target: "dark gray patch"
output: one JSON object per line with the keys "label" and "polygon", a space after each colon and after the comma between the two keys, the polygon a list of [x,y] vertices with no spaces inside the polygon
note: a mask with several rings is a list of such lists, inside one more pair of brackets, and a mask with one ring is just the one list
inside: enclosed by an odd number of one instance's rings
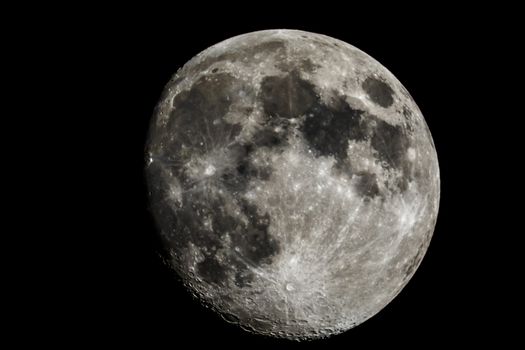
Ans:
{"label": "dark gray patch", "polygon": [[412,120],[413,114],[411,110],[407,105],[403,105],[402,109],[402,113],[406,120],[408,121]]}
{"label": "dark gray patch", "polygon": [[217,284],[226,279],[227,275],[226,271],[224,267],[215,257],[211,256],[206,256],[203,261],[202,261],[197,264],[197,269],[198,273],[202,278],[208,282]]}
{"label": "dark gray patch", "polygon": [[367,77],[365,81],[362,83],[362,87],[368,95],[372,101],[382,107],[386,108],[392,105],[394,101],[393,96],[394,92],[390,86],[385,82],[373,77]]}
{"label": "dark gray patch", "polygon": [[299,66],[300,71],[307,72],[312,72],[317,69],[322,67],[318,64],[309,59],[305,59],[300,61]]}
{"label": "dark gray patch", "polygon": [[236,267],[238,270],[235,274],[234,278],[234,282],[239,288],[243,288],[249,286],[254,279],[254,275],[253,274],[250,270],[244,269],[242,265],[240,264],[236,265]]}
{"label": "dark gray patch", "polygon": [[404,117],[405,121],[404,122],[405,129],[407,130],[408,134],[413,135],[414,131],[414,123],[413,121],[414,119],[412,111],[406,106],[403,106],[402,113]]}
{"label": "dark gray patch", "polygon": [[402,192],[406,191],[408,188],[409,182],[413,180],[413,176],[409,167],[404,167],[403,169],[403,173],[401,177],[397,179],[396,184],[399,190]]}
{"label": "dark gray patch", "polygon": [[377,158],[388,168],[394,168],[402,171],[402,175],[397,182],[397,186],[401,191],[405,191],[408,187],[408,183],[413,179],[412,168],[412,163],[407,158],[407,152],[410,145],[410,141],[407,132],[402,126],[392,125],[374,116],[370,116],[374,126],[371,129],[371,145],[376,152]]}
{"label": "dark gray patch", "polygon": [[327,156],[331,155],[335,157],[338,162],[345,158],[349,139],[358,140],[362,140],[366,138],[366,132],[360,125],[362,117],[363,111],[352,108],[342,96],[336,98],[330,105],[326,105],[318,99],[313,103],[307,113],[307,117],[301,126],[301,130],[310,147],[315,151],[317,155]]}
{"label": "dark gray patch", "polygon": [[388,166],[396,168],[401,168],[406,161],[406,155],[409,145],[409,141],[406,134],[401,126],[392,125],[374,116],[375,125],[372,130],[371,141],[371,146],[376,150],[378,158],[382,161],[387,163]]}
{"label": "dark gray patch", "polygon": [[405,129],[409,135],[413,135],[415,130],[414,126],[416,122],[416,118],[413,112],[407,105],[403,105],[401,112],[404,118],[404,122],[403,124],[405,128]]}
{"label": "dark gray patch", "polygon": [[271,237],[269,233],[270,218],[268,214],[259,214],[256,207],[243,200],[242,204],[243,212],[248,217],[248,224],[243,226],[242,234],[232,236],[232,242],[238,249],[241,255],[257,266],[266,263],[268,263],[270,258],[278,253],[280,249],[278,242]]}
{"label": "dark gray patch", "polygon": [[226,189],[232,193],[239,193],[245,191],[249,182],[253,179],[268,180],[272,172],[270,168],[261,166],[257,166],[251,162],[251,158],[250,157],[253,152],[260,144],[249,143],[243,145],[236,143],[230,146],[231,154],[235,161],[235,166],[225,170],[221,175],[220,179],[222,185],[226,187]]}
{"label": "dark gray patch", "polygon": [[354,175],[357,176],[357,183],[355,187],[359,195],[366,198],[372,198],[380,194],[379,188],[377,182],[377,178],[375,174],[366,172],[362,172]]}
{"label": "dark gray patch", "polygon": [[283,145],[286,141],[282,134],[276,132],[270,128],[264,128],[254,134],[252,143],[259,147],[270,147],[270,148],[279,146]]}
{"label": "dark gray patch", "polygon": [[224,320],[230,323],[237,324],[240,322],[240,318],[236,315],[230,313],[222,312],[219,310],[218,310],[221,314]]}
{"label": "dark gray patch", "polygon": [[236,169],[237,168],[232,168],[223,172],[220,177],[220,181],[223,186],[230,192],[234,194],[234,195],[242,192],[246,189],[250,179],[248,177],[240,175]]}
{"label": "dark gray patch", "polygon": [[271,117],[290,118],[298,117],[305,113],[316,100],[316,96],[314,88],[312,84],[300,78],[299,73],[294,71],[284,76],[268,76],[264,78],[261,84],[261,99],[265,113]]}
{"label": "dark gray patch", "polygon": [[237,173],[241,176],[247,178],[253,178],[265,181],[268,180],[272,172],[270,168],[257,166],[255,165],[247,159],[243,159],[239,164],[236,169]]}

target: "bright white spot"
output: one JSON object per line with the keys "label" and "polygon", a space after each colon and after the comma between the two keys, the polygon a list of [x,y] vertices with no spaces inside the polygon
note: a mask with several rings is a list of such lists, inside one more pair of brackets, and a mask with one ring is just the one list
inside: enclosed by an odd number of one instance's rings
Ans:
{"label": "bright white spot", "polygon": [[416,157],[416,152],[414,148],[410,147],[411,148],[408,148],[407,154],[408,158],[410,161],[414,161]]}
{"label": "bright white spot", "polygon": [[293,291],[294,289],[293,285],[290,283],[286,284],[286,287],[285,287],[287,291]]}
{"label": "bright white spot", "polygon": [[210,218],[208,218],[210,217],[206,218],[203,220],[203,224],[206,228],[210,229],[212,227],[212,223]]}
{"label": "bright white spot", "polygon": [[204,173],[206,176],[210,176],[214,174],[216,170],[216,169],[213,165],[209,164],[206,168],[204,172]]}
{"label": "bright white spot", "polygon": [[398,214],[399,216],[399,226],[402,228],[410,228],[415,224],[417,217],[416,219],[416,214],[411,207],[406,207]]}

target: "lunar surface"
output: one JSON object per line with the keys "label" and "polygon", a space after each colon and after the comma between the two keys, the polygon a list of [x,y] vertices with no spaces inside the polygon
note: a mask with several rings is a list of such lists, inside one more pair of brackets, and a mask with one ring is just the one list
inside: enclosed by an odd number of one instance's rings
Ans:
{"label": "lunar surface", "polygon": [[417,269],[429,245],[437,216],[440,190],[438,161],[432,138],[421,112],[402,84],[376,60],[349,44],[323,35],[293,30],[268,30],[237,36],[206,49],[188,62],[168,83],[155,111],[149,133],[146,171],[152,211],[169,255],[169,262],[191,292],[226,319],[252,332],[292,339],[320,338],[348,330],[376,314],[400,292]]}

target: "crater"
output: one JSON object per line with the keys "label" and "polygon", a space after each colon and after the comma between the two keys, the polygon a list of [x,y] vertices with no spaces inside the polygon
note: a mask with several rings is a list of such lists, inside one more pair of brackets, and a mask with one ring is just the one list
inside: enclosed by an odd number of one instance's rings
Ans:
{"label": "crater", "polygon": [[378,105],[384,108],[388,108],[393,104],[394,100],[393,98],[394,92],[390,86],[385,82],[374,77],[367,77],[365,81],[362,83],[362,87],[372,101]]}

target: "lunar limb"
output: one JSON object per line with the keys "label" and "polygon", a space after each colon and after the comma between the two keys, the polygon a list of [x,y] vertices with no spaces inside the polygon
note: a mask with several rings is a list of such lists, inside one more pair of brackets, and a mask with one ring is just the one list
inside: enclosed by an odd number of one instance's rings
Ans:
{"label": "lunar limb", "polygon": [[415,272],[429,245],[437,217],[440,189],[437,156],[430,132],[418,107],[401,83],[377,61],[351,45],[323,35],[294,30],[268,30],[237,36],[210,47],[189,61],[168,83],[156,109],[149,133],[146,171],[151,201],[151,209],[170,255],[170,264],[181,277],[189,290],[227,319],[253,332],[292,339],[306,339],[324,337],[350,329],[376,314],[399,293]]}

